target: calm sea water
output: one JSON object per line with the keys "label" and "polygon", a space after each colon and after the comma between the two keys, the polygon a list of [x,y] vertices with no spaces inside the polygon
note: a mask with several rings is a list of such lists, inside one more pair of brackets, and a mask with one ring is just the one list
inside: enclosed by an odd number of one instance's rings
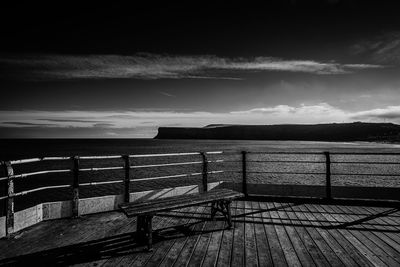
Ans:
{"label": "calm sea water", "polygon": [[225,151],[239,151],[243,150],[256,151],[314,151],[319,152],[323,151],[342,152],[400,152],[400,144],[386,144],[362,142],[321,142],[299,141],[264,141],[242,140],[166,140],[144,139],[15,139],[13,140],[0,140],[0,159],[11,159],[48,156],[96,155],[106,155],[135,154],[185,152],[222,150]]}
{"label": "calm sea water", "polygon": [[[267,152],[320,152],[327,151],[340,153],[369,152],[379,153],[388,152],[400,152],[400,145],[360,142],[328,142],[284,141],[180,140],[126,139],[27,139],[23,140],[0,140],[0,159],[5,160],[49,156],[148,154],[159,153],[210,151],[225,151],[223,155],[210,156],[210,160],[222,159],[226,162],[209,164],[209,170],[225,172],[209,176],[210,181],[221,180],[229,182],[240,183],[242,178],[240,151]],[[321,153],[317,155],[282,155],[248,154],[248,183],[321,185],[325,183],[325,170],[324,157]],[[338,186],[369,186],[400,187],[400,156],[388,156],[332,155],[332,162],[383,162],[387,164],[346,164],[332,163],[332,184]],[[22,191],[44,186],[70,184],[72,180],[71,174],[48,174],[29,177],[15,180],[15,192]],[[22,209],[37,203],[71,199],[71,192],[67,189],[49,189],[16,198],[16,209]],[[132,179],[201,172],[201,164],[193,165],[177,166],[137,169],[131,172]],[[131,191],[139,191],[200,183],[201,176],[132,182]],[[116,183],[108,185],[82,186],[80,190],[80,197],[89,197],[102,195],[119,194],[123,192],[122,183]],[[15,166],[15,174],[50,169],[65,169],[71,167],[71,161],[59,162],[52,161]],[[123,171],[81,172],[80,177],[80,183],[121,180],[124,175]],[[198,156],[192,157],[178,157],[136,159],[131,162],[132,165],[141,165],[200,160]],[[92,167],[122,166],[123,162],[119,160],[80,160],[81,168]],[[323,163],[272,163],[267,161],[318,161]],[[309,174],[284,174],[275,172],[303,172]],[[0,184],[0,191],[4,192],[4,183]],[[353,175],[339,175],[344,173]],[[387,176],[378,176],[383,173]]]}

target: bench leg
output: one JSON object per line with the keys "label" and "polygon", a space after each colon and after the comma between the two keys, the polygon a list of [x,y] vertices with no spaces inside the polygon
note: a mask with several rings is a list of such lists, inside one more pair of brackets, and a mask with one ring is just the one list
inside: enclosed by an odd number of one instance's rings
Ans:
{"label": "bench leg", "polygon": [[148,251],[152,251],[153,250],[152,247],[152,220],[153,216],[146,216],[146,231],[147,243],[147,247]]}
{"label": "bench leg", "polygon": [[137,221],[137,229],[136,233],[138,241],[138,243],[144,243],[147,245],[147,249],[148,251],[152,251],[152,217],[154,217],[150,215],[146,215],[144,216],[138,216]]}
{"label": "bench leg", "polygon": [[227,215],[228,227],[230,230],[232,227],[231,211],[231,201],[228,201],[225,203]]}
{"label": "bench leg", "polygon": [[211,203],[211,219],[214,220],[215,220],[215,216],[218,210],[217,205],[218,207],[218,203],[219,202],[215,201]]}
{"label": "bench leg", "polygon": [[225,218],[228,224],[228,228],[229,230],[232,226],[231,211],[231,201],[229,200],[219,200],[221,201],[216,201],[211,203],[211,219],[214,220],[215,218],[215,216],[218,211],[222,213],[222,214]]}
{"label": "bench leg", "polygon": [[138,243],[143,243],[143,242],[145,238],[145,227],[144,229],[145,223],[145,217],[143,216],[138,216],[137,219],[137,227],[136,236]]}

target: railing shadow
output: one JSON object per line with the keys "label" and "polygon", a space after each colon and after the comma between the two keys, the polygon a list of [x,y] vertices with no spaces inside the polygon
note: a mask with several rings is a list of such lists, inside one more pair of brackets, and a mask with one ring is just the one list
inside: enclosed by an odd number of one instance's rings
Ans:
{"label": "railing shadow", "polygon": [[[135,233],[126,233],[113,236],[65,246],[32,253],[3,259],[0,260],[0,266],[26,266],[34,264],[37,266],[66,266],[75,264],[86,263],[94,261],[129,255],[136,253],[149,253],[144,245],[136,242],[136,237]],[[220,231],[222,229],[217,229],[197,231],[194,228],[196,224],[206,222],[203,220],[187,224],[183,224],[156,230],[153,234],[153,243],[156,244],[165,241],[176,239],[180,237],[186,237]]]}
{"label": "railing shadow", "polygon": [[[315,210],[305,208],[306,206],[301,207],[302,203],[280,203],[280,205],[268,208],[254,207],[235,207],[237,213],[232,216],[236,227],[240,224],[255,224],[275,226],[301,227],[306,228],[317,228],[329,231],[342,229],[349,230],[400,233],[396,218],[390,218],[395,213],[400,211],[400,208],[393,208],[374,213],[354,212],[350,210],[339,210],[332,212],[325,210],[313,211]],[[26,266],[34,263],[40,266],[62,266],[83,263],[145,252],[145,247],[141,244],[136,243],[135,233],[126,233],[108,237],[46,250],[0,260],[0,266]],[[223,230],[225,226],[218,227],[218,229],[207,230],[195,230],[198,223],[205,223],[211,220],[208,215],[210,209],[206,209],[201,213],[196,213],[180,210],[158,214],[163,217],[189,218],[196,221],[192,223],[180,224],[155,230],[153,239],[155,246],[162,241],[173,240],[178,238],[210,233]],[[277,216],[277,212],[297,214],[301,213],[311,215],[306,217],[301,218],[296,216],[284,217]],[[340,215],[339,219],[335,221],[329,220],[320,214]],[[215,220],[219,221],[223,221],[223,217],[216,217]],[[390,220],[375,220],[385,218],[386,216]],[[353,219],[355,214],[358,219]],[[197,229],[201,229],[204,227],[197,227]],[[274,212],[274,215],[269,212]]]}

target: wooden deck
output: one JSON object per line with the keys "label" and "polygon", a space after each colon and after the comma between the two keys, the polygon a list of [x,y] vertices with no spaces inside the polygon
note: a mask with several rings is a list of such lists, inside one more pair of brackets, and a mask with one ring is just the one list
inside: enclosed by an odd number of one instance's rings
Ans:
{"label": "wooden deck", "polygon": [[400,212],[398,208],[388,208],[376,207],[275,202],[235,201],[232,205],[234,229],[225,231],[225,223],[221,220],[211,221],[204,219],[209,217],[210,211],[209,207],[203,206],[187,208],[154,217],[154,228],[161,230],[155,239],[154,252],[145,252],[143,246],[136,246],[132,233],[136,225],[135,219],[127,219],[122,212],[112,212],[90,215],[75,219],[64,219],[42,222],[19,233],[12,238],[0,240],[0,265],[29,265],[34,263],[43,265],[136,266],[285,266],[400,266]]}

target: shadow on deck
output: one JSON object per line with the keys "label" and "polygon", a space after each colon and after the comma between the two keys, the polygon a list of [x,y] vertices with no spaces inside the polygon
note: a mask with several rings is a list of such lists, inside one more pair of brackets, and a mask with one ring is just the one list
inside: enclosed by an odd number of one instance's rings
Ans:
{"label": "shadow on deck", "polygon": [[308,203],[243,201],[235,201],[232,206],[234,229],[228,231],[223,220],[209,221],[210,210],[207,206],[192,207],[160,214],[154,218],[155,235],[153,252],[146,252],[144,247],[136,244],[134,232],[136,228],[136,219],[128,219],[120,212],[110,212],[85,216],[75,219],[64,219],[42,222],[18,233],[13,238],[0,240],[0,265],[29,265],[33,263],[41,265],[72,265],[105,266],[113,265],[124,266],[162,265],[233,266],[256,265],[269,266],[275,265],[282,266],[400,266],[400,213],[399,208]]}

